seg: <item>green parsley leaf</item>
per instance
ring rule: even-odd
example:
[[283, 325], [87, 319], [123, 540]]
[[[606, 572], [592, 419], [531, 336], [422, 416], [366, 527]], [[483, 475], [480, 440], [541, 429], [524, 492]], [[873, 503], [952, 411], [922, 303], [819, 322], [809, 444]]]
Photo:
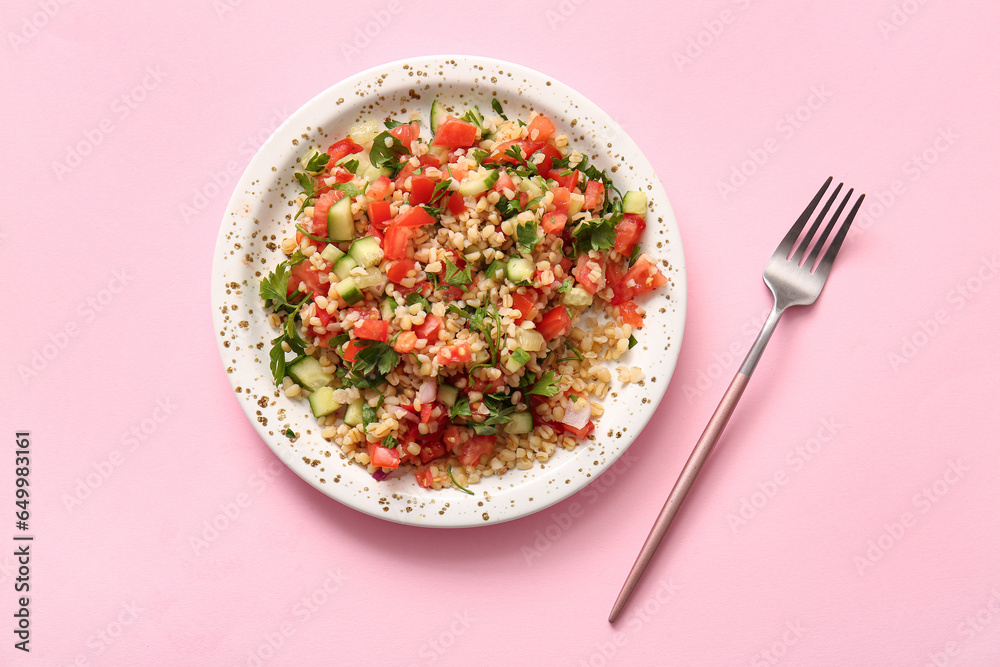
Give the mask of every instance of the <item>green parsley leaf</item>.
[[501, 197], [495, 205], [496, 209], [500, 214], [502, 219], [507, 219], [516, 215], [522, 211], [520, 204], [519, 199], [509, 199], [505, 197]]
[[[400, 156], [409, 154], [409, 149], [397, 138], [392, 135], [388, 132], [383, 132], [375, 137], [370, 153], [370, 159], [373, 166], [377, 168], [387, 167], [393, 170], [393, 176], [397, 175], [403, 168], [403, 163], [400, 162]], [[389, 145], [386, 144], [386, 140], [389, 140]]]
[[289, 438], [294, 438], [297, 436], [291, 428], [287, 428], [285, 432], [285, 436]]
[[614, 244], [615, 238], [615, 227], [618, 221], [614, 217], [609, 218], [599, 218], [580, 223], [573, 229], [572, 234], [575, 239], [575, 248], [578, 253], [586, 253], [590, 251], [600, 252], [611, 248]]
[[392, 435], [388, 435], [383, 439], [382, 446], [389, 448], [396, 448], [399, 444], [398, 440]]
[[341, 183], [334, 186], [334, 189], [341, 191], [348, 197], [355, 197], [363, 194], [363, 190], [361, 189], [352, 182], [348, 182], [346, 183]]
[[503, 273], [506, 264], [501, 262], [498, 260], [494, 260], [487, 268], [485, 271], [486, 278], [491, 280], [498, 281], [503, 279]]
[[463, 288], [472, 283], [471, 271], [468, 265], [460, 270], [451, 260], [446, 258], [446, 269], [445, 282], [454, 287], [458, 287]]
[[432, 308], [430, 302], [418, 292], [414, 291], [407, 295], [405, 299], [405, 305], [410, 306], [417, 304], [421, 305], [425, 313], [430, 313]]
[[367, 433], [367, 428], [369, 424], [374, 423], [377, 419], [377, 415], [376, 408], [365, 403], [362, 407], [362, 417], [363, 431]]
[[629, 258], [628, 265], [630, 268], [634, 265], [641, 253], [640, 244], [636, 243]]
[[562, 282], [560, 287], [556, 291], [560, 293], [567, 293], [572, 289], [573, 285], [571, 279], [567, 278]]
[[326, 169], [330, 159], [330, 155], [326, 153], [321, 153], [317, 152], [307, 163], [305, 168], [307, 172], [320, 173]]
[[391, 119], [385, 121], [385, 127], [390, 130], [402, 125], [409, 124], [403, 122]]
[[453, 420], [458, 417], [468, 417], [472, 415], [469, 400], [467, 396], [461, 396], [450, 410], [450, 416]]
[[491, 105], [493, 109], [499, 116], [505, 120], [508, 120], [506, 116], [503, 112], [503, 109], [501, 104], [497, 98], [492, 98]]
[[628, 348], [631, 349], [636, 345], [638, 344], [638, 342], [635, 336], [631, 335], [629, 339]]
[[516, 227], [516, 233], [517, 243], [523, 254], [530, 254], [541, 240], [538, 234], [538, 226], [536, 220], [531, 220]]
[[356, 175], [360, 164], [357, 159], [352, 159], [340, 165], [348, 172]]
[[554, 379], [555, 375], [553, 371], [546, 371], [542, 376], [525, 394], [528, 395], [536, 395], [548, 397], [554, 396], [559, 390], [558, 381]]
[[484, 159], [489, 156], [489, 152], [484, 149], [475, 148], [471, 150], [467, 153], [477, 164], [481, 164]]
[[295, 172], [294, 176], [303, 189], [307, 196], [312, 196], [315, 190], [315, 182], [313, 178], [307, 174], [300, 172]]

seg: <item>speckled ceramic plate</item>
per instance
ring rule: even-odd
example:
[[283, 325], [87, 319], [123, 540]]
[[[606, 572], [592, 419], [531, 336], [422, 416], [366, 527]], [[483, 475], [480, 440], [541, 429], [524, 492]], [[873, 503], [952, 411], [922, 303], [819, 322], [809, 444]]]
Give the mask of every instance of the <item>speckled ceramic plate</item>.
[[[677, 362], [685, 318], [686, 296], [685, 265], [678, 229], [667, 196], [640, 149], [608, 115], [579, 93], [545, 75], [517, 65], [479, 57], [441, 56], [417, 58], [376, 67], [335, 85], [307, 103], [278, 128], [257, 153], [237, 185], [224, 216], [215, 251], [212, 281], [212, 309], [223, 365], [246, 414], [269, 447], [298, 475], [337, 501], [382, 519], [415, 525], [441, 527], [481, 526], [513, 519], [541, 510], [579, 491], [609, 467], [624, 452], [652, 416], [663, 395]], [[322, 149], [345, 135], [352, 124], [364, 118], [406, 117], [416, 110], [426, 119], [435, 96], [460, 109], [475, 104], [488, 111], [493, 95], [501, 101], [507, 114], [525, 118], [532, 109], [554, 118], [559, 132], [567, 132], [572, 146], [588, 154], [601, 169], [611, 169], [618, 188], [647, 191], [650, 201], [642, 247], [657, 259], [667, 262], [668, 288], [645, 298], [646, 326], [638, 334], [639, 344], [617, 363], [642, 367], [646, 377], [642, 382], [622, 385], [614, 381], [592, 439], [572, 451], [558, 450], [549, 461], [526, 471], [513, 470], [473, 485], [474, 496], [452, 489], [437, 491], [420, 489], [411, 473], [377, 483], [361, 466], [346, 463], [337, 446], [323, 439], [306, 401], [291, 401], [275, 390], [268, 366], [270, 341], [276, 334], [266, 322], [259, 295], [259, 280], [284, 258], [278, 246], [292, 229], [293, 201], [300, 189], [293, 176], [298, 158], [310, 147]], [[300, 436], [293, 441], [285, 435], [289, 429]]]

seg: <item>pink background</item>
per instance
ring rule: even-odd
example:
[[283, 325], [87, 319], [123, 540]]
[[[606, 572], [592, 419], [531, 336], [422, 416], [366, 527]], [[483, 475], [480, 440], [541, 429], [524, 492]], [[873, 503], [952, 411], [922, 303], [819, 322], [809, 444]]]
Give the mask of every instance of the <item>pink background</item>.
[[[1000, 9], [993, 3], [735, 1], [648, 3], [614, 9], [598, 1], [513, 2], [483, 11], [402, 0], [334, 9], [330, 3], [271, 3], [234, 0], [134, 3], [17, 0], [3, 3], [0, 264], [9, 316], [2, 321], [4, 465], [0, 466], [1, 542], [14, 535], [13, 432], [32, 431], [32, 652], [13, 649], [14, 546], [0, 547], [0, 664], [62, 665], [995, 665], [1000, 663], [1000, 451], [996, 430], [1000, 280], [996, 192]], [[678, 370], [654, 419], [618, 465], [585, 492], [529, 518], [487, 528], [447, 531], [392, 525], [338, 505], [283, 468], [244, 418], [221, 367], [210, 317], [208, 278], [218, 226], [236, 178], [270, 130], [315, 94], [350, 74], [390, 60], [439, 52], [476, 53], [532, 66], [583, 92], [620, 123], [650, 158], [671, 198], [682, 231], [690, 289], [687, 325]], [[713, 459], [620, 621], [610, 627], [607, 613], [657, 511], [770, 305], [759, 273], [781, 235], [825, 177], [831, 174], [868, 193], [868, 203], [819, 303], [785, 317]]]

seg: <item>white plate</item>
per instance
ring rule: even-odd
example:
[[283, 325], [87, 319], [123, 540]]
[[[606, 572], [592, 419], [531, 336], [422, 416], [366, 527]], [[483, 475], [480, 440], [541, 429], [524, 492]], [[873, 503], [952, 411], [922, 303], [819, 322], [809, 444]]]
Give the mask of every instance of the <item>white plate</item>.
[[[222, 222], [213, 263], [212, 309], [223, 364], [244, 411], [268, 446], [298, 475], [335, 500], [376, 517], [407, 524], [440, 527], [466, 527], [502, 522], [534, 513], [572, 495], [601, 474], [624, 452], [655, 412], [674, 370], [680, 347], [686, 312], [685, 264], [678, 228], [666, 194], [639, 148], [610, 117], [582, 95], [546, 75], [520, 66], [481, 57], [440, 56], [419, 58], [381, 65], [334, 85], [300, 108], [265, 142], [238, 183]], [[595, 432], [596, 441], [585, 442], [572, 451], [558, 450], [547, 463], [488, 478], [473, 486], [471, 496], [454, 489], [436, 491], [419, 488], [412, 474], [377, 482], [361, 467], [344, 461], [337, 446], [321, 438], [306, 401], [290, 401], [275, 389], [268, 366], [270, 342], [277, 334], [266, 322], [259, 296], [259, 280], [284, 258], [278, 245], [292, 230], [293, 201], [300, 189], [293, 177], [299, 157], [312, 145], [323, 150], [362, 118], [406, 118], [411, 111], [421, 111], [426, 122], [432, 100], [437, 96], [462, 108], [475, 103], [488, 114], [492, 96], [499, 97], [508, 116], [525, 118], [532, 109], [553, 118], [559, 131], [569, 134], [571, 146], [589, 154], [600, 169], [618, 168], [612, 176], [619, 189], [641, 189], [649, 194], [650, 207], [642, 247], [657, 259], [667, 261], [668, 288], [645, 298], [646, 326], [636, 334], [640, 343], [615, 365], [641, 366], [647, 379], [623, 386], [614, 382]], [[284, 435], [288, 428], [301, 436], [293, 443]]]

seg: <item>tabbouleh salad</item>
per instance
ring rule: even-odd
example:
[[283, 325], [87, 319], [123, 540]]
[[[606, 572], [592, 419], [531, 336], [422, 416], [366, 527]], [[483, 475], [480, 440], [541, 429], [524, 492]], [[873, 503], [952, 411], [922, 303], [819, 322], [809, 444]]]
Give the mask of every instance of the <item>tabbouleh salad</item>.
[[[270, 370], [288, 398], [308, 401], [326, 439], [380, 480], [399, 470], [412, 470], [420, 487], [467, 489], [483, 478], [547, 461], [559, 446], [571, 450], [592, 432], [612, 377], [604, 362], [618, 359], [636, 343], [634, 332], [643, 326], [644, 311], [636, 297], [666, 285], [667, 279], [639, 244], [645, 226], [646, 194], [638, 191], [619, 192], [611, 178], [570, 147], [551, 119], [533, 112], [526, 121], [507, 117], [496, 98], [488, 117], [475, 107], [454, 116], [437, 100], [432, 106], [428, 136], [416, 115], [410, 122], [365, 120], [323, 152], [314, 149], [302, 156], [294, 234], [280, 244], [287, 258], [261, 281], [260, 293], [278, 335], [272, 342]], [[619, 381], [642, 380], [639, 367], [618, 367]]]

